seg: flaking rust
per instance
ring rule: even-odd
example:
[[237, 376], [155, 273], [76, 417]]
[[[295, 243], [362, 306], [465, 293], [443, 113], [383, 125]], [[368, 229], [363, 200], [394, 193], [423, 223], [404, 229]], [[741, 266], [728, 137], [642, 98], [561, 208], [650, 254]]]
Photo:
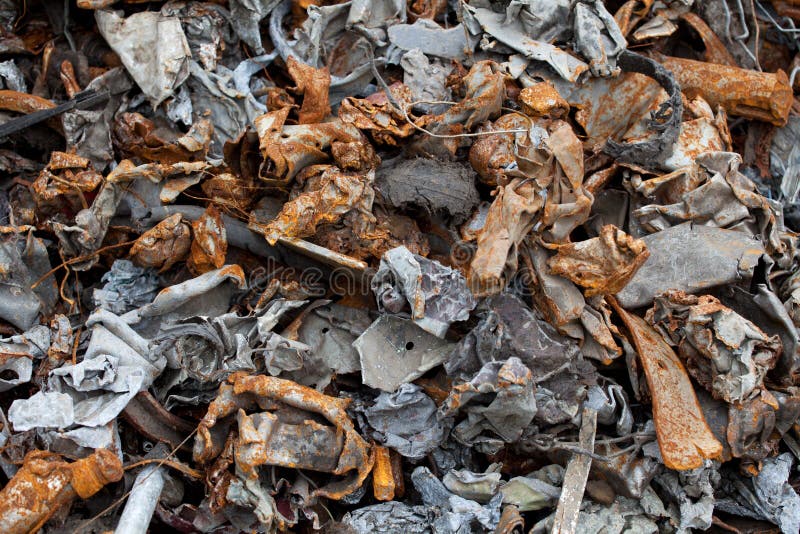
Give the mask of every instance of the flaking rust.
[[98, 449], [92, 455], [71, 463], [65, 462], [60, 455], [46, 451], [33, 451], [26, 455], [23, 466], [0, 493], [0, 531], [9, 534], [36, 532], [40, 528], [61, 508], [68, 505], [77, 498], [87, 499], [97, 493], [107, 484], [118, 481], [122, 478], [123, 472], [121, 461], [115, 454], [105, 449]]

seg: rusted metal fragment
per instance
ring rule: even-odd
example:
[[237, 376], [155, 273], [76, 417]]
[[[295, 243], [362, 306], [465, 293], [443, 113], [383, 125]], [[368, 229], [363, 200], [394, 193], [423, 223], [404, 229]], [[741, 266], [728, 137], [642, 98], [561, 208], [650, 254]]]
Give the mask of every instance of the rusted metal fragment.
[[301, 238], [313, 235], [320, 224], [338, 222], [348, 211], [357, 210], [363, 213], [370, 213], [374, 196], [372, 185], [374, 178], [374, 171], [362, 172], [345, 172], [337, 167], [320, 165], [307, 168], [297, 179], [300, 184], [305, 186], [305, 190], [286, 203], [277, 217], [266, 225], [257, 224], [257, 231], [263, 233], [270, 244], [274, 245], [280, 237], [293, 238]]
[[[649, 257], [627, 285], [615, 296], [622, 306], [629, 309], [649, 305], [656, 295], [672, 289], [694, 293], [709, 288], [731, 283], [745, 283], [752, 278], [754, 269], [765, 252], [762, 243], [745, 233], [689, 223], [684, 223], [647, 236], [642, 238], [650, 253]], [[693, 258], [691, 262], [675, 262], [675, 256]]]
[[52, 152], [50, 156], [50, 162], [41, 172], [34, 182], [32, 188], [38, 209], [46, 213], [50, 213], [64, 209], [76, 212], [89, 207], [88, 199], [90, 193], [96, 190], [103, 180], [103, 176], [93, 168], [89, 160], [80, 156], [63, 152]]
[[[577, 526], [578, 516], [590, 470], [592, 462], [592, 457], [584, 454], [574, 453], [568, 462], [563, 481], [562, 488], [554, 518], [551, 533], [556, 534], [573, 534]], [[583, 450], [590, 451], [594, 450], [595, 435], [597, 427], [597, 412], [585, 406], [582, 413], [582, 420], [579, 435], [579, 445]]]
[[154, 227], [141, 235], [134, 243], [130, 251], [131, 260], [137, 265], [144, 267], [152, 267], [164, 271], [170, 269], [175, 263], [185, 260], [188, 255], [192, 242], [190, 224], [183, 222], [182, 214], [176, 213], [163, 220]]
[[662, 57], [661, 64], [674, 75], [682, 90], [690, 98], [700, 96], [714, 107], [721, 106], [731, 115], [744, 117], [768, 122], [780, 126], [786, 124], [793, 101], [793, 92], [787, 75], [781, 69], [774, 73], [767, 73], [681, 58]]
[[680, 470], [694, 469], [703, 465], [704, 459], [718, 458], [722, 452], [722, 445], [714, 436], [705, 420], [690, 380], [682, 364], [671, 348], [657, 332], [641, 318], [624, 310], [614, 299], [610, 297], [610, 302], [625, 324], [644, 370], [652, 400], [653, 417], [660, 451], [666, 466], [671, 469]]
[[263, 188], [255, 183], [253, 179], [243, 178], [231, 173], [225, 172], [205, 179], [201, 185], [201, 189], [212, 202], [238, 214], [245, 213], [257, 199]]
[[189, 132], [181, 136], [164, 129], [160, 129], [150, 120], [137, 113], [121, 113], [114, 122], [112, 132], [112, 139], [115, 147], [126, 157], [136, 157], [146, 161], [168, 164], [180, 162], [204, 160], [209, 148], [214, 128], [212, 123], [206, 119], [200, 119], [194, 122]]
[[331, 82], [330, 70], [326, 67], [318, 69], [296, 60], [294, 56], [288, 56], [287, 65], [289, 73], [296, 85], [295, 91], [303, 95], [303, 102], [298, 114], [299, 124], [312, 124], [320, 122], [329, 115], [331, 110], [329, 102], [329, 90]]
[[551, 82], [543, 81], [522, 89], [519, 94], [518, 99], [523, 112], [527, 115], [537, 117], [544, 117], [561, 118], [569, 112], [569, 105], [567, 101], [562, 98]]
[[[534, 226], [548, 242], [565, 243], [571, 232], [588, 218], [593, 199], [582, 188], [584, 169], [582, 145], [571, 128], [564, 121], [552, 121], [546, 131], [539, 127], [527, 125], [524, 134], [502, 134], [486, 136], [487, 141], [474, 143], [469, 157], [478, 172], [501, 185], [487, 214], [485, 222], [477, 238], [478, 247], [470, 266], [470, 272], [473, 291], [480, 294], [495, 293], [501, 289], [510, 274], [516, 271], [519, 245]], [[493, 127], [510, 125], [523, 126], [530, 120], [520, 114], [510, 114], [496, 120]], [[535, 216], [542, 212], [538, 224]]]
[[[358, 489], [372, 469], [374, 461], [374, 452], [355, 430], [352, 422], [345, 411], [351, 399], [327, 396], [313, 389], [286, 380], [264, 375], [248, 376], [243, 373], [234, 373], [220, 388], [220, 394], [210, 405], [207, 413], [200, 423], [194, 447], [194, 460], [207, 463], [221, 453], [221, 444], [211, 434], [219, 434], [214, 427], [224, 418], [237, 413], [239, 433], [234, 444], [234, 455], [238, 471], [246, 478], [257, 483], [260, 466], [270, 465], [309, 469], [345, 476], [309, 492], [312, 497], [320, 496], [338, 500]], [[306, 413], [299, 424], [281, 406], [294, 408]], [[322, 416], [329, 424], [321, 424], [311, 419], [311, 414]], [[245, 411], [257, 408], [268, 410], [247, 415]]]
[[586, 296], [617, 293], [626, 285], [650, 255], [643, 240], [635, 239], [612, 225], [604, 225], [599, 236], [585, 241], [556, 246], [557, 254], [548, 260], [548, 264], [553, 274], [562, 276], [585, 288]]
[[767, 372], [774, 367], [782, 348], [780, 339], [777, 335], [769, 336], [754, 324], [724, 305], [711, 295], [696, 296], [677, 291], [670, 291], [656, 297], [653, 308], [648, 311], [646, 318], [677, 349], [692, 376], [716, 397], [730, 403], [746, 401], [758, 395], [763, 388]]
[[189, 269], [195, 276], [220, 268], [224, 265], [227, 252], [227, 241], [225, 229], [221, 214], [213, 204], [209, 204], [204, 214], [197, 220], [192, 223], [194, 239], [193, 239], [187, 265]]
[[690, 26], [699, 36], [705, 46], [704, 57], [706, 61], [717, 64], [738, 67], [736, 61], [719, 38], [700, 16], [692, 12], [688, 12], [683, 14], [679, 17]]
[[[340, 119], [345, 123], [351, 124], [362, 130], [368, 130], [377, 143], [393, 146], [397, 146], [398, 140], [407, 138], [417, 131], [405, 118], [401, 111], [397, 109], [389, 100], [384, 92], [377, 92], [366, 98], [347, 97], [342, 101], [338, 114]], [[413, 99], [409, 88], [401, 83], [394, 83], [389, 89], [395, 101], [404, 108], [408, 108]]]
[[[126, 421], [145, 437], [154, 441], [167, 443], [171, 448], [178, 447], [194, 429], [194, 425], [176, 416], [167, 410], [147, 391], [141, 391], [127, 405], [122, 414]], [[190, 445], [183, 443], [182, 450], [191, 450]]]
[[65, 462], [60, 455], [45, 451], [33, 451], [27, 454], [23, 465], [17, 473], [0, 492], [0, 531], [11, 534], [25, 534], [38, 531], [60, 508], [67, 506], [78, 497], [86, 499], [97, 493], [107, 484], [118, 481], [123, 477], [122, 462], [115, 454], [105, 449], [98, 449], [92, 455], [71, 463]]
[[[260, 116], [254, 120], [264, 161], [259, 170], [259, 176], [267, 185], [284, 186], [301, 170], [307, 166], [328, 161], [332, 157], [324, 151], [332, 148], [333, 143], [354, 144], [360, 157], [352, 161], [347, 160], [347, 168], [353, 168], [357, 165], [364, 169], [376, 166], [379, 161], [371, 146], [362, 133], [353, 125], [345, 123], [338, 119], [323, 123], [304, 125], [284, 125], [291, 108], [286, 107]], [[347, 155], [351, 154], [354, 150], [348, 150]], [[334, 157], [337, 161], [341, 159]]]
[[47, 99], [30, 94], [20, 92], [11, 90], [0, 90], [0, 110], [13, 111], [19, 113], [29, 114], [35, 112], [55, 108], [56, 104]]
[[524, 532], [525, 521], [520, 514], [518, 507], [510, 503], [503, 508], [495, 533], [498, 534], [516, 534]]
[[394, 499], [395, 493], [395, 475], [392, 464], [390, 452], [388, 448], [374, 444], [375, 456], [375, 462], [373, 470], [373, 493], [376, 500], [383, 501], [390, 501]]
[[[484, 134], [475, 141], [470, 149], [469, 158], [471, 165], [478, 173], [483, 181], [489, 185], [506, 185], [514, 178], [524, 178], [535, 175], [545, 175], [552, 171], [552, 163], [548, 161], [550, 155], [541, 141], [545, 134], [543, 120], [540, 127], [537, 121], [518, 113], [504, 115], [492, 123], [485, 123], [480, 129]], [[488, 133], [496, 130], [508, 132], [493, 134]], [[520, 130], [516, 134], [513, 130]]]

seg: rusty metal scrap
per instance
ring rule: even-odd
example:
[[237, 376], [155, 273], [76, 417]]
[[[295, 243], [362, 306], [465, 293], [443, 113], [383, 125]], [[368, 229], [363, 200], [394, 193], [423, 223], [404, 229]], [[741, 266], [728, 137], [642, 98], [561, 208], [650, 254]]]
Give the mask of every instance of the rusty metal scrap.
[[[346, 477], [316, 489], [310, 495], [341, 499], [358, 489], [371, 470], [375, 457], [369, 446], [356, 431], [345, 410], [349, 403], [344, 399], [326, 396], [314, 390], [290, 381], [267, 376], [249, 376], [234, 373], [221, 388], [219, 395], [210, 405], [208, 411], [200, 423], [194, 447], [194, 457], [197, 461], [210, 462], [221, 452], [221, 444], [214, 437], [216, 424], [226, 416], [237, 414], [239, 436], [234, 443], [234, 455], [237, 466], [248, 479], [257, 480], [259, 466], [273, 465], [329, 472]], [[246, 410], [251, 410], [257, 406], [278, 406], [283, 405], [321, 415], [331, 424], [326, 426], [309, 419], [297, 424], [281, 420], [280, 413], [262, 412], [247, 415]]]
[[0, 469], [0, 526], [11, 532], [169, 532], [523, 533], [745, 531], [797, 533], [800, 527], [800, 219], [800, 0], [618, 0], [300, 0], [3, 2], [0, 6]]
[[644, 241], [635, 239], [610, 224], [601, 228], [599, 237], [582, 242], [556, 246], [557, 254], [547, 261], [552, 273], [569, 279], [586, 289], [585, 294], [589, 296], [600, 294], [614, 294], [624, 288], [649, 255]]
[[704, 418], [685, 368], [672, 350], [656, 331], [641, 318], [625, 311], [617, 304], [615, 308], [625, 324], [635, 346], [646, 377], [653, 404], [653, 415], [661, 454], [667, 467], [678, 470], [695, 469], [703, 464], [704, 459], [719, 457], [723, 447], [711, 432]]
[[724, 65], [701, 62], [683, 58], [665, 57], [661, 63], [673, 73], [681, 88], [688, 97], [701, 96], [713, 106], [721, 105], [730, 114], [765, 121], [779, 126], [785, 124], [788, 118], [793, 98], [788, 76], [781, 69], [775, 73], [763, 73]]
[[23, 465], [16, 474], [0, 492], [0, 524], [5, 532], [14, 533], [37, 532], [47, 521], [54, 514], [77, 498], [86, 499], [92, 496], [108, 484], [120, 480], [123, 474], [121, 460], [113, 453], [104, 449], [99, 449], [90, 456], [71, 463], [65, 462], [60, 455], [44, 451], [34, 451], [26, 455]]

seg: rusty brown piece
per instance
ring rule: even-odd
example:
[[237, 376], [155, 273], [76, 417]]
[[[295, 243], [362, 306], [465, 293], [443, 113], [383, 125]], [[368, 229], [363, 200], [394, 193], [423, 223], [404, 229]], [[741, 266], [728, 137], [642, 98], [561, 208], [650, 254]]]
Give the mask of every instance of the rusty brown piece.
[[[259, 170], [259, 176], [267, 185], [285, 187], [297, 173], [307, 166], [329, 161], [332, 157], [326, 151], [335, 143], [356, 144], [361, 147], [360, 153], [364, 156], [360, 168], [366, 169], [377, 165], [380, 161], [369, 143], [359, 129], [338, 119], [323, 123], [302, 125], [284, 125], [291, 109], [286, 107], [257, 117], [255, 123], [260, 148], [264, 161]], [[339, 167], [353, 169], [352, 164]], [[339, 158], [333, 157], [338, 162]]]
[[163, 442], [174, 448], [180, 445], [183, 450], [191, 450], [190, 445], [185, 443], [181, 445], [192, 432], [196, 426], [167, 411], [147, 390], [137, 394], [128, 404], [123, 412], [123, 418], [142, 435], [148, 439], [159, 442]]
[[0, 531], [9, 534], [24, 534], [37, 531], [61, 508], [68, 505], [78, 497], [86, 499], [97, 493], [106, 485], [120, 480], [123, 475], [122, 463], [114, 453], [104, 449], [99, 449], [89, 456], [71, 463], [65, 462], [60, 455], [45, 451], [32, 451], [26, 455], [22, 467], [3, 489], [0, 493]]
[[412, 0], [408, 3], [407, 12], [410, 22], [422, 18], [432, 20], [445, 12], [447, 7], [447, 0]]
[[548, 260], [548, 264], [553, 274], [567, 278], [585, 289], [585, 296], [591, 296], [601, 294], [616, 294], [624, 287], [650, 255], [642, 239], [636, 239], [612, 225], [606, 225], [601, 228], [599, 236], [585, 241], [563, 245], [556, 245], [557, 254]]
[[297, 178], [298, 182], [305, 185], [305, 190], [294, 198], [285, 203], [277, 217], [267, 224], [254, 229], [264, 234], [268, 242], [273, 245], [281, 238], [304, 238], [315, 234], [318, 225], [339, 222], [345, 214], [352, 210], [358, 210], [369, 214], [375, 194], [371, 184], [374, 180], [374, 170], [365, 173], [355, 172], [343, 172], [337, 167], [319, 165], [305, 168]]
[[[358, 434], [346, 411], [351, 399], [327, 396], [315, 390], [288, 380], [264, 375], [250, 376], [240, 372], [232, 374], [221, 387], [217, 398], [211, 403], [205, 416], [199, 425], [193, 453], [195, 461], [207, 463], [224, 451], [219, 432], [215, 427], [219, 420], [237, 413], [239, 434], [233, 447], [238, 472], [252, 480], [258, 480], [260, 465], [274, 465], [327, 472], [345, 477], [311, 491], [311, 497], [326, 497], [337, 501], [359, 488], [372, 470], [375, 459], [374, 449]], [[298, 417], [285, 416], [293, 409], [318, 414], [331, 424], [324, 425], [312, 420], [308, 415], [302, 416], [300, 424], [294, 424]], [[258, 407], [268, 410], [247, 415], [246, 411]]]
[[228, 246], [225, 228], [221, 212], [211, 203], [201, 217], [192, 223], [194, 239], [193, 239], [187, 264], [190, 271], [196, 276], [220, 268], [224, 265]]
[[192, 241], [190, 225], [183, 222], [181, 213], [176, 213], [165, 219], [139, 237], [134, 243], [130, 251], [131, 260], [137, 265], [144, 267], [150, 267], [165, 271], [172, 267], [175, 263], [185, 260], [188, 255]]
[[780, 126], [786, 124], [793, 101], [793, 92], [786, 73], [779, 69], [776, 73], [766, 73], [729, 66], [672, 57], [662, 57], [661, 62], [675, 77], [685, 95], [690, 99], [700, 96], [713, 107], [721, 106], [731, 115], [764, 121]]
[[520, 514], [517, 505], [509, 504], [503, 508], [496, 530], [495, 528], [495, 534], [519, 534], [523, 533], [525, 524], [524, 520]]
[[247, 210], [258, 197], [261, 189], [251, 180], [241, 178], [233, 174], [225, 172], [211, 177], [203, 181], [201, 188], [207, 197], [214, 203], [231, 209], [236, 213], [247, 213]]
[[383, 501], [389, 501], [395, 498], [395, 481], [389, 449], [377, 445], [373, 445], [375, 453], [375, 462], [373, 470], [373, 493], [376, 500]]
[[791, 0], [773, 0], [772, 4], [775, 9], [777, 13], [780, 17], [788, 17], [796, 20], [800, 20], [800, 5], [792, 5]]
[[[345, 123], [352, 124], [361, 130], [368, 130], [377, 143], [393, 146], [398, 146], [398, 140], [407, 138], [417, 131], [405, 118], [403, 114], [391, 103], [384, 92], [378, 92], [366, 98], [347, 97], [342, 101], [338, 114], [340, 119]], [[406, 86], [396, 82], [389, 89], [392, 95], [400, 106], [408, 107], [412, 101], [411, 90]]]
[[561, 118], [567, 114], [570, 108], [568, 102], [562, 98], [550, 81], [543, 81], [522, 89], [519, 94], [518, 98], [522, 111], [527, 115], [531, 116]]
[[643, 368], [651, 395], [653, 416], [659, 448], [665, 464], [669, 469], [682, 470], [694, 469], [703, 465], [703, 460], [721, 457], [722, 445], [714, 436], [705, 420], [687, 372], [673, 350], [655, 330], [641, 318], [624, 310], [612, 296], [607, 298], [626, 326]]
[[77, 212], [81, 209], [88, 207], [89, 203], [83, 194], [96, 190], [103, 180], [102, 175], [93, 169], [89, 160], [80, 156], [63, 152], [52, 152], [49, 163], [40, 173], [34, 182], [32, 187], [38, 208], [48, 211], [60, 210], [65, 207]]
[[64, 87], [68, 97], [72, 98], [81, 91], [80, 85], [77, 80], [73, 65], [69, 60], [65, 60], [61, 63], [60, 70], [60, 78]]
[[704, 57], [706, 61], [717, 64], [738, 67], [736, 61], [719, 38], [700, 16], [692, 12], [683, 13], [680, 18], [690, 26], [700, 37], [705, 47]]
[[30, 94], [20, 92], [11, 90], [0, 90], [0, 110], [17, 112], [27, 114], [56, 107], [56, 104], [47, 99]]
[[183, 135], [158, 129], [152, 121], [137, 113], [121, 113], [114, 122], [112, 129], [112, 140], [116, 148], [126, 157], [136, 157], [145, 161], [156, 162], [160, 164], [171, 164], [181, 162], [203, 161], [207, 153], [213, 131], [213, 124], [206, 119], [201, 119], [194, 122], [189, 132]]
[[293, 56], [288, 56], [287, 65], [289, 73], [296, 85], [296, 91], [303, 95], [303, 102], [298, 114], [299, 124], [312, 124], [322, 122], [331, 112], [329, 101], [329, 89], [331, 81], [331, 76], [328, 67], [318, 69], [296, 60]]

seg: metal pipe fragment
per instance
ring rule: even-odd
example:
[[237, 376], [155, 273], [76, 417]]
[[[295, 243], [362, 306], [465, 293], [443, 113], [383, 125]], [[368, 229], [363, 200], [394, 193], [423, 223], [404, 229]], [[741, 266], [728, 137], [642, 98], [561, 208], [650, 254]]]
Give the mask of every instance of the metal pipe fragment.
[[[146, 534], [152, 519], [153, 514], [158, 503], [165, 481], [163, 467], [156, 463], [147, 466], [139, 473], [135, 480], [123, 512], [115, 530], [115, 534]], [[153, 450], [155, 457], [165, 456], [168, 450], [161, 444]]]
[[115, 454], [105, 449], [98, 449], [92, 455], [71, 463], [65, 462], [60, 455], [46, 451], [32, 451], [26, 455], [23, 465], [0, 493], [0, 532], [11, 534], [36, 532], [61, 508], [69, 504], [77, 497], [84, 499], [89, 498], [109, 483], [119, 481], [123, 475], [122, 463]]
[[730, 66], [672, 57], [664, 57], [659, 58], [663, 66], [672, 72], [687, 97], [701, 96], [713, 107], [721, 106], [731, 115], [764, 121], [780, 126], [786, 124], [793, 101], [793, 93], [787, 74], [780, 69], [775, 73], [766, 73]]

